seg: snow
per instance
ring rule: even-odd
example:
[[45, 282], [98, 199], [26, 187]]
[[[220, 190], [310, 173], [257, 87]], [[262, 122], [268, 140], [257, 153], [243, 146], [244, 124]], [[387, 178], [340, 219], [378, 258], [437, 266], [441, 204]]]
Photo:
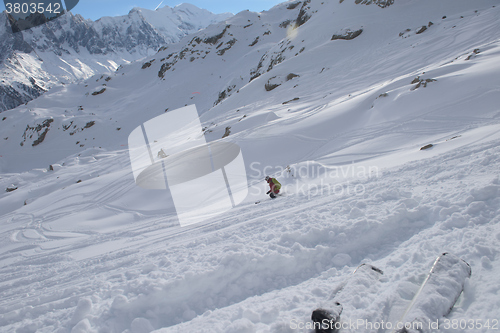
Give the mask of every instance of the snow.
[[[0, 194], [0, 330], [24, 332], [309, 332], [311, 310], [328, 305], [329, 296], [364, 262], [385, 271], [376, 284], [345, 289], [342, 321], [397, 322], [424, 280], [437, 256], [448, 251], [469, 263], [473, 272], [452, 312], [440, 320], [439, 332], [489, 332], [499, 327], [500, 222], [499, 173], [500, 154], [499, 11], [498, 1], [398, 0], [389, 7], [312, 0], [308, 5], [311, 18], [291, 35], [279, 24], [297, 17], [302, 5], [290, 10], [288, 2], [261, 13], [245, 12], [187, 37], [147, 59], [81, 82], [56, 87], [37, 99], [0, 115], [0, 190], [12, 186], [18, 189]], [[143, 189], [135, 184], [127, 143], [130, 133], [144, 122], [193, 103], [197, 107], [207, 143], [229, 142], [240, 146], [249, 185], [247, 198], [234, 208], [202, 222], [181, 227], [170, 191]], [[276, 176], [283, 186], [282, 195], [273, 201], [266, 196], [265, 175]], [[331, 40], [332, 34], [363, 27], [363, 32], [353, 40]], [[473, 330], [447, 327], [453, 320], [473, 320]], [[41, 133], [35, 128], [53, 118], [43, 142], [33, 146]], [[187, 48], [183, 54], [160, 79], [158, 71]], [[196, 41], [219, 35], [230, 24], [216, 45]], [[273, 78], [280, 86], [267, 92], [264, 85]], [[363, 326], [341, 332], [377, 332]], [[221, 55], [216, 54], [234, 38], [238, 40]], [[433, 22], [424, 33], [416, 34], [418, 28]], [[300, 76], [287, 81], [281, 79], [292, 73]], [[221, 139], [229, 126], [231, 135]], [[91, 93], [106, 88], [101, 95]], [[251, 80], [257, 70], [261, 75]]]
[[[439, 320], [447, 315], [459, 297], [467, 280], [471, 275], [471, 270], [469, 265], [464, 261], [450, 253], [445, 252], [436, 259], [429, 273], [419, 289], [415, 294], [410, 304], [408, 305], [399, 322], [404, 324], [410, 331], [418, 331], [431, 332], [439, 328]], [[399, 307], [395, 306], [391, 310], [394, 312]], [[399, 332], [405, 330], [395, 329]]]

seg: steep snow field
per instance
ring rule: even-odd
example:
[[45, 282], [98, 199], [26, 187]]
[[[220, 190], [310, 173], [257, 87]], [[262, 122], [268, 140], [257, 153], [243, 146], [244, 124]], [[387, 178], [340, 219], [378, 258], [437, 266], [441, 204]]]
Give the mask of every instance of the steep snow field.
[[[341, 321], [397, 322], [439, 253], [449, 251], [470, 263], [473, 273], [452, 312], [440, 322], [439, 332], [494, 332], [500, 329], [500, 196], [499, 166], [500, 162], [500, 6], [493, 0], [397, 0], [389, 6], [313, 1], [302, 3], [286, 2], [264, 13], [242, 12], [231, 19], [191, 35], [145, 60], [78, 84], [57, 87], [30, 103], [0, 114], [0, 190], [0, 263], [0, 331], [11, 332], [310, 332], [312, 309], [331, 306], [331, 294], [360, 263], [369, 263], [385, 271], [380, 281], [347, 294]], [[126, 141], [131, 131], [149, 119], [192, 103], [197, 106], [206, 140], [235, 142], [241, 147], [248, 177], [249, 194], [242, 205], [196, 225], [180, 227], [169, 191], [141, 189], [134, 183]], [[277, 200], [268, 199], [264, 175], [276, 176], [285, 189]], [[389, 330], [358, 326], [341, 332], [385, 332]], [[331, 37], [361, 30], [361, 34], [350, 41]], [[447, 324], [466, 319], [467, 328]]]

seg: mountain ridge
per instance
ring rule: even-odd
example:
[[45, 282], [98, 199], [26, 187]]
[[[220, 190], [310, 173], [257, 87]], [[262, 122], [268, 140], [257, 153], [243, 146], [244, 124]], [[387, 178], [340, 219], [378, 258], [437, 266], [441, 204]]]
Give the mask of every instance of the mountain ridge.
[[[208, 25], [232, 16], [230, 13], [214, 14], [192, 5], [185, 4], [173, 8], [166, 6], [155, 11], [138, 8], [131, 10], [128, 15], [117, 17], [105, 17], [95, 21], [85, 20], [81, 15], [69, 13], [47, 24], [18, 33], [11, 33], [8, 21], [3, 14], [0, 18], [0, 69], [3, 79], [0, 85], [0, 112], [24, 103], [39, 96], [53, 86], [60, 83], [65, 84], [86, 78], [96, 73], [115, 70], [120, 64], [130, 62], [154, 53], [162, 46], [177, 41], [186, 34], [194, 32]], [[24, 61], [18, 61], [21, 56]]]
[[[292, 109], [313, 97], [308, 91], [314, 90], [318, 79], [324, 81], [322, 98], [326, 104], [364, 95], [366, 89], [349, 77], [365, 77], [363, 85], [370, 80], [370, 87], [386, 86], [393, 75], [366, 61], [366, 51], [360, 49], [361, 45], [394, 59], [387, 63], [411, 83], [418, 75], [423, 80], [422, 87], [436, 85], [434, 78], [421, 75], [427, 65], [413, 56], [413, 49], [418, 48], [431, 59], [450, 61], [465, 54], [474, 58], [474, 50], [481, 46], [480, 39], [460, 41], [461, 53], [445, 48], [438, 50], [427, 50], [420, 45], [428, 39], [439, 39], [442, 33], [452, 35], [456, 26], [474, 20], [478, 14], [474, 13], [464, 19], [453, 13], [454, 9], [445, 7], [424, 17], [412, 17], [408, 20], [400, 20], [387, 27], [382, 24], [383, 18], [363, 24], [337, 14], [335, 22], [312, 33], [315, 28], [310, 20], [327, 20], [331, 13], [319, 10], [326, 5], [315, 2], [306, 1], [297, 6], [297, 2], [283, 3], [264, 13], [242, 12], [228, 21], [212, 25], [206, 29], [185, 37], [180, 42], [160, 48], [159, 52], [139, 63], [135, 63], [75, 85], [67, 85], [54, 90], [54, 96], [62, 96], [62, 92], [76, 95], [71, 99], [72, 107], [64, 106], [64, 96], [58, 104], [64, 109], [50, 111], [47, 115], [64, 111], [65, 118], [73, 113], [85, 115], [81, 128], [89, 121], [96, 121], [88, 113], [116, 114], [112, 122], [102, 119], [107, 124], [137, 116], [136, 122], [148, 120], [160, 111], [171, 110], [195, 103], [203, 121], [214, 118], [206, 124], [205, 133], [209, 141], [221, 138], [229, 126], [233, 135], [239, 126], [231, 122], [242, 117], [238, 113], [228, 118], [227, 112], [250, 112], [256, 103], [253, 96], [255, 90], [264, 89], [262, 97], [275, 108]], [[358, 5], [353, 2], [342, 2], [337, 9], [353, 15], [403, 15], [416, 2], [408, 0], [387, 7]], [[43, 98], [28, 103], [24, 116], [31, 115], [20, 128], [37, 125], [37, 108], [48, 108], [47, 100]], [[125, 132], [117, 133], [118, 137], [106, 143], [100, 141], [97, 146], [117, 147], [127, 140], [124, 136], [131, 125], [120, 126]], [[333, 36], [360, 29], [364, 30], [354, 40], [331, 40]], [[118, 101], [125, 104], [119, 112], [110, 108], [100, 112], [102, 101]], [[291, 22], [299, 20], [304, 15], [313, 17], [296, 29]], [[430, 27], [423, 33], [417, 34], [424, 24]], [[324, 80], [335, 72], [335, 80]], [[132, 112], [134, 108], [145, 110], [139, 114]], [[44, 142], [51, 141], [51, 131]], [[131, 75], [136, 82], [129, 84]], [[377, 96], [375, 104], [383, 100]], [[154, 96], [162, 96], [162, 103]], [[272, 92], [264, 88], [273, 86]], [[345, 86], [353, 90], [346, 93]], [[461, 1], [463, 7], [469, 1]], [[407, 54], [403, 58], [398, 53]], [[158, 103], [163, 105], [158, 111]], [[83, 107], [85, 112], [77, 111]], [[328, 61], [333, 56], [334, 62]]]

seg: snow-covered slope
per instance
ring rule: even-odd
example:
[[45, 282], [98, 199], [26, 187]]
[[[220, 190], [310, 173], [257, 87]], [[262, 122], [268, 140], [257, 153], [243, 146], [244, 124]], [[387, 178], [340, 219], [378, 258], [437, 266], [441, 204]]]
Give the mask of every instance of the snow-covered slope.
[[[311, 310], [328, 304], [329, 295], [360, 263], [367, 262], [384, 270], [384, 276], [374, 288], [360, 289], [350, 304], [344, 304], [343, 321], [397, 322], [437, 255], [448, 250], [470, 263], [473, 272], [458, 303], [441, 325], [439, 332], [486, 332], [498, 323], [500, 212], [499, 186], [500, 103], [500, 8], [497, 1], [442, 0], [350, 1], [313, 1], [283, 3], [263, 13], [242, 12], [229, 20], [186, 37], [142, 61], [76, 84], [57, 87], [27, 105], [3, 112], [0, 118], [0, 189], [0, 237], [0, 327], [7, 331], [75, 332], [309, 332]], [[206, 141], [232, 141], [241, 147], [250, 186], [249, 195], [243, 204], [203, 223], [180, 228], [169, 192], [141, 189], [135, 185], [127, 150], [128, 134], [147, 120], [192, 103], [198, 107]], [[283, 195], [273, 202], [265, 196], [265, 174], [275, 176], [283, 185]], [[473, 329], [461, 329], [446, 324], [464, 318]], [[350, 332], [376, 332], [361, 325]]]
[[128, 63], [155, 53], [161, 46], [178, 41], [187, 34], [195, 32], [211, 24], [230, 18], [232, 14], [216, 14], [189, 4], [182, 4], [173, 8], [166, 6], [155, 11], [135, 7], [127, 16], [101, 18], [95, 22], [83, 19], [80, 15], [67, 14], [48, 24], [19, 33], [12, 33], [6, 15], [0, 15], [0, 71], [2, 79], [0, 86], [0, 111], [11, 109], [36, 97], [56, 85], [69, 83], [88, 78], [94, 74], [114, 70], [121, 64]]

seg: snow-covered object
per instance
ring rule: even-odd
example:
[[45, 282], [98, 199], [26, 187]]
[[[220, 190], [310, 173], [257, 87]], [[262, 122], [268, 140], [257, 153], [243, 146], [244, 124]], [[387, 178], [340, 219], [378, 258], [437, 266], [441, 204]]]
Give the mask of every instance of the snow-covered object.
[[[380, 278], [384, 275], [382, 270], [369, 264], [360, 264], [350, 276], [333, 290], [331, 297], [327, 300], [322, 302], [322, 307], [313, 311], [311, 318], [314, 324], [315, 333], [332, 333], [337, 332], [342, 328], [349, 327], [349, 321], [352, 321], [351, 312], [353, 308], [356, 308], [359, 299], [366, 298], [370, 294], [377, 294], [380, 283]], [[343, 312], [346, 319], [341, 318]]]
[[393, 332], [401, 333], [428, 332], [433, 332], [439, 328], [439, 321], [445, 316], [449, 314], [463, 290], [467, 279], [471, 277], [471, 268], [469, 264], [451, 253], [442, 253], [435, 261], [429, 273], [398, 323], [396, 324], [396, 328]]
[[374, 291], [375, 286], [383, 275], [383, 271], [380, 269], [369, 264], [361, 264], [345, 281], [334, 289], [331, 298], [334, 303], [347, 304], [351, 303], [355, 294], [359, 295], [356, 297], [363, 297], [364, 294]]

